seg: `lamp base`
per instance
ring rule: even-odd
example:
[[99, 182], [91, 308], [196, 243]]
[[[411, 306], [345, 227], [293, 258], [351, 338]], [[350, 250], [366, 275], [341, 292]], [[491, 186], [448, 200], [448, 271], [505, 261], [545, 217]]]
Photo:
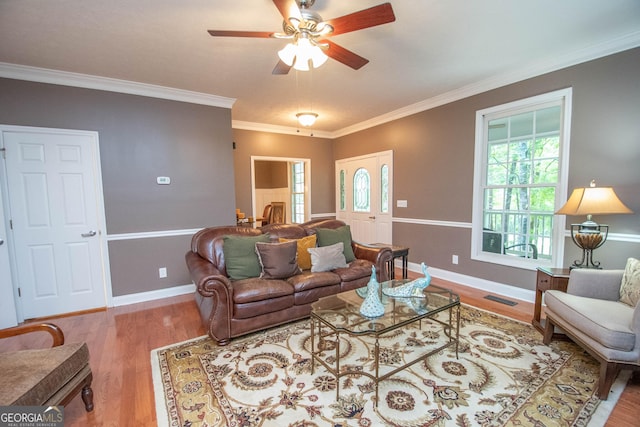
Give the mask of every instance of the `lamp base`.
[[593, 226], [585, 227], [585, 223], [580, 224], [571, 224], [571, 236], [573, 241], [582, 251], [582, 258], [579, 260], [575, 260], [569, 269], [580, 268], [602, 269], [600, 262], [594, 261], [593, 258], [593, 251], [603, 245], [607, 238], [608, 234], [608, 225], [600, 225], [596, 224]]
[[593, 260], [593, 250], [589, 249], [583, 248], [583, 254], [581, 260], [575, 260], [573, 264], [568, 268], [573, 269], [577, 268], [598, 269], [603, 269], [600, 265], [602, 263]]

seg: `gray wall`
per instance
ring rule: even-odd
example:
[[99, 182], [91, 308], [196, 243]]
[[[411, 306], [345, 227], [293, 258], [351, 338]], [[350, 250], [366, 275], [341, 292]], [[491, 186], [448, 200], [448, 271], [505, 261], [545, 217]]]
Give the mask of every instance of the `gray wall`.
[[[390, 149], [394, 150], [394, 198], [408, 200], [408, 208], [394, 208], [394, 217], [471, 223], [472, 219], [475, 115], [477, 110], [567, 87], [573, 87], [573, 107], [569, 175], [569, 193], [574, 187], [585, 186], [594, 178], [600, 186], [613, 186], [618, 196], [636, 213], [632, 215], [612, 215], [595, 219], [609, 224], [611, 233], [640, 234], [640, 81], [640, 48], [628, 51], [554, 72], [464, 99], [337, 139], [334, 143], [335, 158], [340, 159]], [[470, 260], [471, 229], [400, 223], [393, 223], [394, 243], [410, 247], [410, 262], [424, 261], [430, 266], [527, 289], [535, 289], [535, 272]], [[623, 268], [628, 256], [640, 257], [640, 244], [611, 240], [593, 254], [607, 268]], [[564, 266], [570, 265], [581, 253], [569, 238], [565, 246]], [[451, 264], [451, 254], [459, 254], [459, 265]], [[569, 217], [567, 223], [582, 222], [584, 218]]]
[[[107, 231], [108, 235], [188, 229], [233, 223], [235, 219], [235, 198], [231, 125], [231, 113], [229, 109], [102, 91], [6, 79], [0, 79], [0, 124], [98, 131], [99, 137]], [[188, 284], [190, 280], [183, 257], [189, 246], [190, 236], [109, 241], [113, 295], [118, 296]], [[156, 185], [156, 176], [171, 176], [171, 185]], [[168, 277], [162, 280], [158, 277], [158, 267], [167, 267]]]

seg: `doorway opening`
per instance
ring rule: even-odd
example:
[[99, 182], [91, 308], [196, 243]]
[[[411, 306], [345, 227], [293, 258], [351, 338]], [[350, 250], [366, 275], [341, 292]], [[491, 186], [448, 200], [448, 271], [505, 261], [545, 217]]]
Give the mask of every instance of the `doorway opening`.
[[265, 207], [273, 202], [280, 202], [284, 204], [286, 222], [295, 223], [302, 223], [310, 219], [311, 211], [311, 188], [310, 184], [311, 168], [311, 160], [303, 158], [269, 157], [256, 156], [251, 156], [252, 213], [254, 218], [261, 218]]

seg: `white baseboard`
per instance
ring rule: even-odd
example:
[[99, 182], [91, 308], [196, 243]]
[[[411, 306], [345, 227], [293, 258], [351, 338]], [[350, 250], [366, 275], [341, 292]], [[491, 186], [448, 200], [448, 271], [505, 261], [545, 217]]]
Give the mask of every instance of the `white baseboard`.
[[[429, 267], [429, 273], [434, 277], [453, 282], [461, 285], [479, 289], [514, 299], [533, 303], [535, 299], [535, 291], [523, 289], [512, 286], [474, 277], [432, 267]], [[163, 289], [120, 296], [112, 297], [112, 306], [121, 306], [149, 301], [181, 295], [195, 292], [195, 284], [189, 284]], [[421, 273], [420, 265], [416, 263], [408, 263], [409, 271]], [[398, 268], [402, 265], [396, 265]]]
[[[491, 281], [432, 267], [429, 267], [429, 274], [434, 277], [477, 289], [493, 293], [514, 299], [532, 303], [535, 301], [535, 290], [528, 290], [509, 285]], [[421, 268], [419, 264], [409, 262], [408, 269], [413, 272], [421, 273]]]
[[132, 304], [145, 302], [165, 298], [191, 293], [195, 292], [195, 284], [189, 284], [187, 285], [175, 286], [175, 287], [157, 290], [126, 295], [120, 296], [116, 296], [112, 298], [112, 306], [122, 306]]

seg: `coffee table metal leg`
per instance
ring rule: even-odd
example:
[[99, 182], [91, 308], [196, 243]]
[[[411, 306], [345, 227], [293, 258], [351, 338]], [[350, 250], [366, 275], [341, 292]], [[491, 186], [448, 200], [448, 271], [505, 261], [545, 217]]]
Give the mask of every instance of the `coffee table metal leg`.
[[456, 308], [457, 315], [456, 322], [456, 345], [455, 343], [456, 351], [456, 359], [458, 359], [459, 338], [460, 318], [460, 305], [457, 305]]

